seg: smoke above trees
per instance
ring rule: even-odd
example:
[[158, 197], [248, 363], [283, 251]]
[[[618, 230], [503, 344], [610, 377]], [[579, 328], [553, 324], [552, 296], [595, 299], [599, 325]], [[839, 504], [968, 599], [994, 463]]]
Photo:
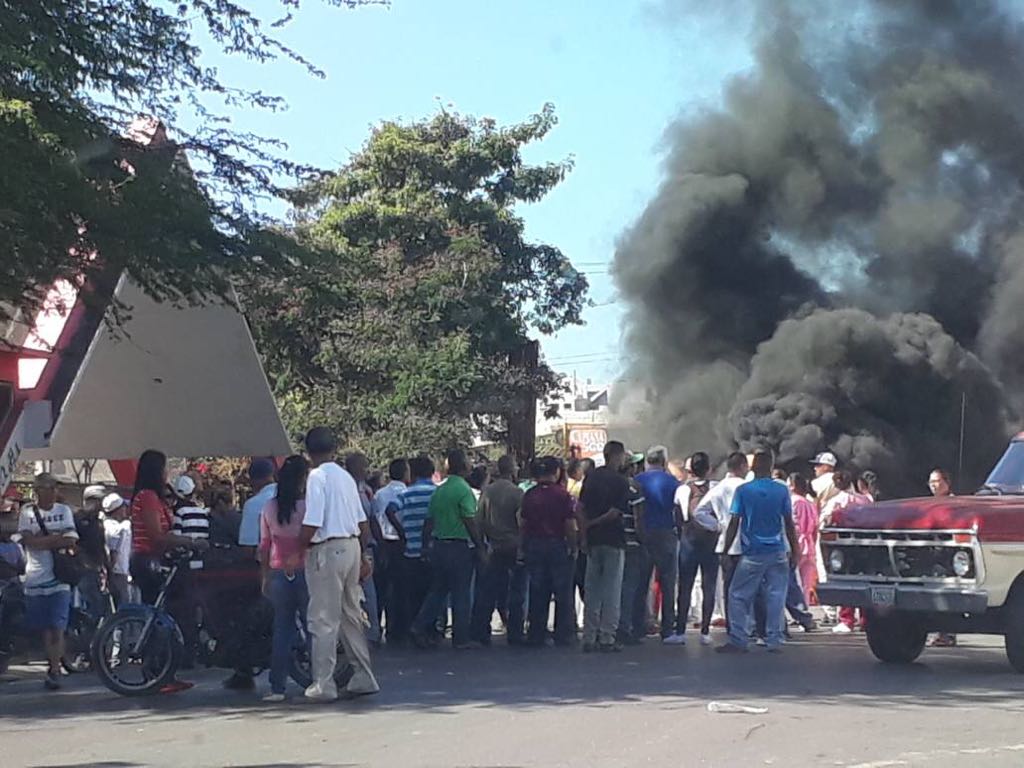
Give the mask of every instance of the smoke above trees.
[[770, 2], [755, 5], [755, 68], [728, 81], [720, 108], [683, 119], [670, 127], [663, 181], [647, 208], [619, 240], [612, 273], [628, 309], [625, 332], [630, 393], [619, 409], [638, 430], [637, 438], [667, 440], [679, 452], [772, 446], [783, 463], [795, 466], [828, 448], [860, 469], [874, 468], [892, 494], [922, 488], [929, 469], [938, 464], [957, 470], [962, 406], [965, 397], [963, 487], [980, 481], [1007, 439], [1024, 402], [1024, 220], [1020, 217], [1024, 174], [1024, 102], [1016, 97], [1024, 74], [1024, 29], [1007, 4], [927, 0], [866, 0], [840, 4]]

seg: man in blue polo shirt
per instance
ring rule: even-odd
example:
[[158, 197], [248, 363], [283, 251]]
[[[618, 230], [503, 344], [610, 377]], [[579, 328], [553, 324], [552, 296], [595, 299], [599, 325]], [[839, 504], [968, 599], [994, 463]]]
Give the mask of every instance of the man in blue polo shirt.
[[800, 551], [793, 521], [790, 495], [787, 487], [770, 478], [774, 460], [771, 451], [759, 450], [754, 453], [751, 468], [755, 479], [738, 487], [733, 497], [725, 547], [727, 552], [739, 534], [742, 554], [733, 576], [728, 595], [729, 641], [716, 650], [725, 653], [741, 653], [746, 651], [750, 635], [753, 603], [760, 589], [764, 588], [767, 619], [767, 646], [769, 651], [779, 652], [784, 639], [784, 610], [792, 554]]
[[640, 522], [640, 535], [648, 556], [645, 583], [649, 582], [652, 569], [656, 569], [661, 591], [661, 637], [664, 644], [675, 645], [685, 644], [684, 636], [675, 634], [676, 589], [678, 572], [679, 540], [677, 530], [678, 521], [675, 509], [675, 495], [680, 483], [667, 471], [668, 458], [666, 447], [654, 446], [648, 449], [646, 456], [647, 471], [634, 477], [643, 492], [645, 502], [643, 518]]

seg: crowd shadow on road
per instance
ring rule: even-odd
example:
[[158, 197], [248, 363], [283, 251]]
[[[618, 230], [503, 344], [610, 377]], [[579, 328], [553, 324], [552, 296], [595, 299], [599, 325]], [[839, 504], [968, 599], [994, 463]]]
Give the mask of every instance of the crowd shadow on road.
[[895, 708], [982, 707], [1024, 711], [1024, 678], [1011, 670], [1001, 649], [989, 639], [952, 649], [928, 650], [915, 665], [885, 666], [872, 658], [861, 635], [841, 637], [822, 634], [800, 637], [777, 656], [755, 647], [745, 656], [721, 656], [708, 647], [665, 648], [655, 641], [619, 654], [581, 654], [578, 649], [511, 649], [497, 639], [492, 649], [463, 652], [440, 649], [433, 651], [382, 651], [374, 659], [383, 691], [378, 696], [349, 703], [314, 705], [305, 703], [298, 688], [288, 704], [268, 706], [260, 702], [258, 692], [239, 693], [222, 690], [217, 682], [224, 672], [206, 671], [196, 674], [197, 688], [176, 695], [129, 699], [110, 693], [91, 676], [76, 676], [60, 694], [47, 694], [32, 677], [0, 686], [0, 730], [20, 725], [31, 728], [41, 710], [49, 723], [60, 717], [102, 716], [105, 722], [143, 723], [150, 718], [206, 718], [213, 714], [221, 721], [267, 719], [307, 722], [335, 710], [355, 717], [410, 710], [440, 717], [454, 716], [464, 707], [524, 709], [550, 707], [616, 707], [639, 701], [670, 709], [702, 708], [710, 701], [736, 701], [770, 706], [787, 703]]

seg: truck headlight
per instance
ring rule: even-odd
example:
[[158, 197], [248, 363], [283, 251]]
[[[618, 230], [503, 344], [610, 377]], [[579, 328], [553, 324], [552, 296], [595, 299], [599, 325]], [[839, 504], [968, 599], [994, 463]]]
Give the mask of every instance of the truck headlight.
[[952, 563], [954, 572], [958, 577], [964, 577], [971, 571], [972, 565], [972, 561], [971, 554], [964, 550], [959, 550], [954, 554]]
[[829, 570], [833, 573], [839, 573], [842, 571], [845, 564], [845, 557], [842, 551], [838, 549], [833, 549], [829, 555]]

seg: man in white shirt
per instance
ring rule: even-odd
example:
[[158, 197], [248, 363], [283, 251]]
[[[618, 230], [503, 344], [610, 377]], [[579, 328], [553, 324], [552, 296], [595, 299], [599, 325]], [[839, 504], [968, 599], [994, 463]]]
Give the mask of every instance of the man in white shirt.
[[815, 476], [811, 483], [820, 514], [826, 504], [837, 492], [834, 483], [834, 474], [839, 461], [832, 452], [824, 452], [819, 454], [812, 460]]
[[[729, 552], [725, 552], [726, 534], [730, 518], [732, 502], [736, 489], [746, 482], [746, 476], [749, 471], [749, 464], [745, 453], [733, 452], [726, 459], [727, 474], [717, 485], [706, 494], [693, 514], [710, 513], [717, 518], [721, 526], [721, 531], [715, 551], [720, 554], [723, 585], [723, 598], [727, 597], [736, 565], [742, 555], [741, 545], [738, 541], [734, 542]], [[728, 626], [728, 603], [726, 599], [725, 609]]]
[[306, 435], [306, 448], [313, 467], [307, 481], [302, 539], [309, 548], [306, 559], [306, 575], [309, 592], [308, 624], [312, 639], [312, 685], [304, 692], [308, 699], [331, 702], [339, 697], [334, 679], [339, 635], [346, 654], [355, 671], [346, 688], [346, 697], [353, 697], [378, 693], [379, 686], [372, 672], [368, 642], [364, 632], [366, 624], [361, 604], [362, 592], [360, 581], [372, 574], [371, 559], [362, 552], [369, 536], [368, 524], [355, 479], [334, 460], [338, 442], [329, 428], [317, 427]]
[[104, 497], [102, 504], [105, 517], [104, 522], [105, 539], [111, 563], [108, 586], [117, 608], [129, 602], [129, 570], [131, 550], [131, 524], [128, 518], [128, 504], [118, 493], [111, 493]]
[[57, 483], [55, 478], [46, 472], [36, 476], [34, 483], [36, 502], [24, 506], [21, 511], [18, 535], [27, 557], [24, 581], [25, 607], [25, 623], [28, 629], [41, 631], [49, 666], [44, 685], [49, 690], [59, 689], [61, 682], [61, 660], [64, 650], [64, 634], [70, 614], [71, 586], [57, 579], [54, 570], [54, 550], [72, 550], [79, 539], [72, 511], [68, 506], [57, 502]]

